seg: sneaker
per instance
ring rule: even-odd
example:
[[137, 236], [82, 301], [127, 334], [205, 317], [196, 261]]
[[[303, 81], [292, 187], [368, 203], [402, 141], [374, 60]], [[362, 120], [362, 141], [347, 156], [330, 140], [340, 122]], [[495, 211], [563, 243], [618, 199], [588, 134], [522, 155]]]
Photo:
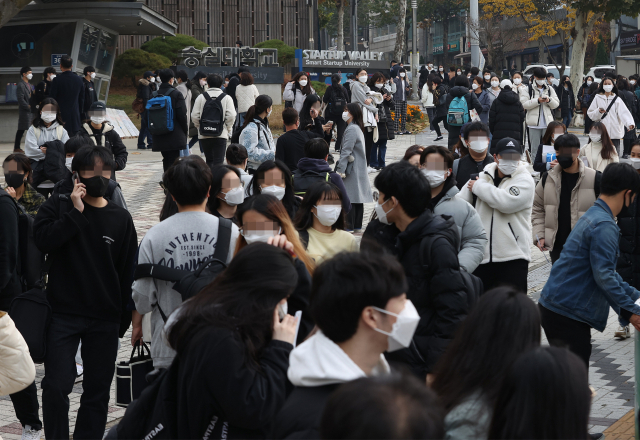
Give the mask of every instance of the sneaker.
[[32, 429], [30, 425], [25, 425], [22, 430], [22, 433], [21, 440], [40, 440], [41, 436], [41, 430], [36, 430]]
[[76, 363], [77, 378], [83, 375], [83, 366], [79, 364]]
[[369, 166], [367, 168], [367, 173], [374, 173], [375, 171], [375, 169]]
[[630, 331], [629, 326], [619, 326], [618, 330], [614, 333], [614, 337], [616, 338], [625, 339], [630, 338]]
[[145, 146], [138, 146], [137, 149], [140, 150], [145, 150], [148, 148]]
[[403, 133], [406, 134], [411, 134], [411, 132], [407, 130]]
[[605, 440], [605, 435], [602, 433], [592, 433], [594, 434], [589, 433], [588, 436], [589, 439], [594, 440]]
[[438, 141], [443, 139], [443, 136], [437, 136], [434, 140], [434, 141]]
[[403, 135], [403, 132], [399, 131], [398, 131], [394, 134], [399, 135]]

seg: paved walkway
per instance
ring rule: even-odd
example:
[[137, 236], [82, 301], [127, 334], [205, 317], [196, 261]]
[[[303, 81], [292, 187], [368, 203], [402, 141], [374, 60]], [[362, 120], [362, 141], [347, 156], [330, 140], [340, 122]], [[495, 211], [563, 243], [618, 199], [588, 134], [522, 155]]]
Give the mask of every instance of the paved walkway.
[[[589, 374], [591, 383], [597, 392], [592, 405], [590, 432], [602, 432], [615, 424], [633, 408], [634, 379], [633, 338], [624, 341], [614, 340], [613, 333], [618, 325], [616, 314], [611, 310], [607, 328], [603, 334], [592, 330], [592, 339], [594, 346]], [[121, 185], [136, 227], [140, 241], [147, 230], [157, 222], [163, 199], [163, 193], [158, 183], [161, 179], [162, 167], [160, 154], [146, 151], [139, 152], [135, 150], [135, 142], [125, 141], [130, 153], [129, 162], [125, 170], [118, 173], [117, 179]], [[532, 260], [529, 271], [529, 296], [536, 302], [549, 274], [550, 266], [545, 257], [536, 247], [532, 245]], [[444, 141], [432, 142], [436, 135], [419, 134], [401, 136], [388, 143], [387, 164], [395, 162], [402, 158], [406, 149], [413, 144], [428, 145], [438, 144], [446, 147], [446, 135]], [[19, 439], [22, 427], [17, 422], [10, 399], [6, 397], [0, 397], [0, 435], [6, 439]], [[78, 380], [70, 396], [70, 423], [73, 431], [82, 388], [82, 381]], [[124, 409], [114, 406], [114, 390], [112, 385], [112, 391], [108, 417], [108, 426], [113, 424], [124, 415]], [[130, 333], [123, 340], [117, 360], [127, 359], [131, 355]], [[40, 396], [40, 382], [44, 374], [43, 365], [37, 365], [37, 379]], [[0, 157], [5, 157], [10, 152], [11, 146], [0, 144]], [[365, 224], [370, 217], [374, 204], [366, 204], [365, 209]], [[616, 425], [617, 438], [626, 438]], [[586, 136], [580, 136], [582, 145], [586, 143]], [[629, 430], [629, 420], [626, 419], [625, 432]], [[370, 174], [372, 184], [376, 174]], [[0, 174], [0, 183], [4, 179]], [[542, 342], [546, 345], [546, 337]]]

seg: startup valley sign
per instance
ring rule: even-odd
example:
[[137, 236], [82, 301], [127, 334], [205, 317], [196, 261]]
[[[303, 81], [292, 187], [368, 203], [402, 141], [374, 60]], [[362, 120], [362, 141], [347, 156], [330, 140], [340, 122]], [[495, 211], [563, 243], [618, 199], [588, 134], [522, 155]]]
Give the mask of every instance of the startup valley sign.
[[375, 69], [389, 69], [389, 62], [383, 59], [383, 52], [357, 51], [349, 51], [303, 50], [303, 67], [316, 67], [334, 69], [352, 69], [356, 68]]

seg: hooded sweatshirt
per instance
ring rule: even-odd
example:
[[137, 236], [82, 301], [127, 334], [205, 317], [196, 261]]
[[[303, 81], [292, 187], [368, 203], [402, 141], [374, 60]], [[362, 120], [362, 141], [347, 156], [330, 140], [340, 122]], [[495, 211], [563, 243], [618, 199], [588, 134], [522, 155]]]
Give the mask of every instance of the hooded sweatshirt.
[[[319, 438], [319, 432], [320, 420], [326, 401], [334, 390], [341, 384], [367, 376], [338, 345], [325, 336], [322, 332], [318, 332], [294, 349], [291, 353], [289, 360], [288, 378], [295, 387], [282, 409], [276, 418], [271, 438], [303, 438], [308, 439]], [[390, 368], [382, 353], [379, 363], [372, 371], [372, 376], [389, 374]]]
[[297, 170], [300, 174], [306, 171], [325, 172], [330, 172], [329, 178], [330, 182], [337, 186], [342, 193], [343, 201], [342, 205], [345, 213], [348, 213], [351, 209], [351, 203], [342, 179], [339, 174], [331, 170], [331, 168], [325, 159], [319, 159], [303, 157], [298, 161]]

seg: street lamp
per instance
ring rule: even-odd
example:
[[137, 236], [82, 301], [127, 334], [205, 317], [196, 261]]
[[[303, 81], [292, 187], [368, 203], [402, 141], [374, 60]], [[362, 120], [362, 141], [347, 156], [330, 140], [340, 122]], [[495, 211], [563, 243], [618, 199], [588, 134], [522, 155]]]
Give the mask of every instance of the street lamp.
[[418, 89], [417, 66], [419, 62], [417, 54], [417, 0], [412, 0], [411, 6], [412, 8], [413, 20], [412, 27], [413, 33], [412, 46], [412, 60], [411, 64], [412, 76], [412, 91], [411, 100], [419, 100], [417, 89]]
[[479, 31], [479, 21], [478, 0], [470, 0], [470, 23], [471, 21], [470, 29], [471, 27], [470, 37], [471, 67], [479, 67], [480, 63], [480, 52], [478, 35]]

